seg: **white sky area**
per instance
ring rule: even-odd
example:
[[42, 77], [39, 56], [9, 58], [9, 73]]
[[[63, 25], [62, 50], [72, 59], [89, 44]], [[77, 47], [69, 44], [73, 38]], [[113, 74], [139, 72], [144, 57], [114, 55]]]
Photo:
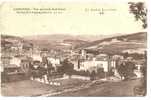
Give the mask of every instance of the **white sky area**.
[[[83, 35], [111, 35], [119, 33], [133, 33], [143, 31], [147, 31], [142, 28], [142, 26], [141, 22], [137, 21], [135, 21], [134, 15], [129, 13], [129, 7], [127, 2], [119, 2], [114, 3], [110, 2], [106, 3], [97, 3], [93, 2], [89, 3], [68, 3], [46, 2], [26, 3], [5, 2], [0, 4], [0, 30], [2, 34], [14, 35], [21, 36], [35, 35], [42, 34], [62, 34]], [[13, 9], [15, 8], [65, 8], [66, 10], [61, 14], [17, 14]], [[113, 11], [104, 11], [104, 15], [100, 15], [99, 16], [98, 11], [90, 11], [86, 12], [85, 9], [103, 9], [116, 9]]]

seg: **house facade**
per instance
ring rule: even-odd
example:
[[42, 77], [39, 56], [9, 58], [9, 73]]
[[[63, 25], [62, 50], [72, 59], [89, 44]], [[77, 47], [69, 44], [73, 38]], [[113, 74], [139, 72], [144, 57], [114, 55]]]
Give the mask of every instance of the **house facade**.
[[98, 69], [101, 68], [105, 71], [103, 72], [109, 72], [109, 70], [116, 67], [116, 60], [113, 59], [106, 54], [100, 54], [96, 56], [92, 56], [92, 54], [87, 54], [86, 52], [82, 50], [81, 57], [79, 57], [79, 59], [75, 61], [72, 61], [72, 62], [74, 65], [74, 69], [78, 71], [82, 70], [91, 72], [93, 71], [97, 72]]

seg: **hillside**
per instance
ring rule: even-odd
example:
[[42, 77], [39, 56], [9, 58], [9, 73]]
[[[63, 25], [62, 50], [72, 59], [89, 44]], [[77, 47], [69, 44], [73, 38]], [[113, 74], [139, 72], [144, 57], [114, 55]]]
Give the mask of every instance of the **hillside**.
[[[96, 41], [89, 41], [84, 39], [83, 40], [81, 35], [81, 37], [77, 37], [70, 35], [63, 35], [56, 34], [50, 35], [32, 36], [25, 37], [23, 38], [14, 36], [2, 35], [1, 36], [1, 44], [3, 47], [5, 43], [6, 44], [12, 45], [18, 42], [21, 42], [25, 44], [33, 44], [35, 48], [36, 47], [38, 47], [40, 49], [46, 48], [49, 49], [58, 49], [60, 50], [71, 49], [73, 46], [75, 50], [82, 49], [86, 49], [93, 50], [105, 53], [109, 53], [116, 54], [120, 53], [125, 50], [136, 49], [146, 49], [147, 47], [147, 33], [143, 32], [140, 32], [138, 33], [129, 34], [117, 36], [107, 37], [103, 39], [101, 39], [95, 40], [96, 38], [94, 40]], [[93, 38], [93, 37], [94, 36], [90, 37]], [[85, 38], [87, 37], [86, 35]], [[5, 42], [4, 40], [5, 38]]]
[[55, 49], [53, 50], [58, 49], [56, 50], [60, 49], [58, 50], [67, 49], [71, 49], [71, 47], [76, 47], [77, 45], [81, 45], [89, 42], [82, 40], [81, 40], [71, 35], [60, 35], [58, 34], [54, 35], [56, 34], [50, 35], [42, 35], [34, 36], [20, 37], [16, 36], [6, 35], [2, 34], [4, 35], [1, 35], [1, 46], [3, 47], [7, 46], [9, 48], [14, 45], [19, 43], [28, 44], [28, 43], [33, 44], [33, 46], [39, 49], [45, 49], [43, 48], [50, 49]]
[[88, 38], [84, 36], [82, 37], [83, 36], [80, 37], [72, 35], [60, 34], [52, 34], [48, 35], [42, 35], [28, 36], [24, 37], [24, 39], [33, 43], [34, 45], [35, 46], [40, 48], [55, 49], [68, 49], [72, 47], [70, 46], [75, 47], [79, 45], [82, 45], [88, 43], [87, 39]]
[[147, 33], [143, 32], [139, 32], [141, 33], [135, 33], [126, 35], [116, 36], [112, 37], [99, 40], [91, 42], [91, 43], [83, 45], [83, 46], [77, 48], [80, 49], [86, 49], [97, 50], [104, 53], [116, 54], [120, 53], [124, 50], [133, 49], [139, 49], [144, 48], [144, 50], [147, 46]]
[[60, 41], [73, 39], [74, 40], [78, 40], [89, 41], [93, 41], [98, 40], [109, 36], [103, 35], [81, 35], [83, 34], [79, 35], [65, 34], [61, 33], [63, 34], [58, 34], [60, 33], [56, 34], [50, 33], [52, 34], [41, 34], [37, 35], [25, 36], [24, 38], [28, 40], [43, 40], [52, 41], [50, 42], [55, 41], [55, 42], [58, 41], [56, 42]]
[[1, 34], [1, 47], [2, 51], [9, 50], [12, 46], [16, 46], [15, 47], [20, 45], [18, 44], [23, 44], [23, 48], [25, 49], [32, 48], [33, 44], [29, 41], [23, 39], [25, 38], [23, 38], [16, 36], [7, 35]]

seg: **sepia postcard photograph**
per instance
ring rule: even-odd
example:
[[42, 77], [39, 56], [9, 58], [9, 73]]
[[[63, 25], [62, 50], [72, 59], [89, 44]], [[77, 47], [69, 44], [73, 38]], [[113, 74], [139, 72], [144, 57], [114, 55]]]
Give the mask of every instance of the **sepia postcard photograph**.
[[0, 31], [1, 37], [0, 39], [1, 43], [0, 55], [1, 57], [0, 62], [1, 80], [0, 78], [1, 88], [1, 96], [4, 97], [74, 97], [145, 97], [147, 94], [147, 68], [148, 70], [147, 61], [147, 11], [146, 0], [127, 0], [123, 2], [116, 2], [21, 2], [17, 1], [11, 2], [0, 2]]

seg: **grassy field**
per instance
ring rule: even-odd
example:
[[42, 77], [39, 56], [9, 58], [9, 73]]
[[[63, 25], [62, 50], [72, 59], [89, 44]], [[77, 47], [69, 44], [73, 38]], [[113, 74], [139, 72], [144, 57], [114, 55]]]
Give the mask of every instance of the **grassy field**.
[[141, 84], [141, 80], [139, 79], [123, 81], [115, 82], [108, 81], [110, 82], [105, 82], [99, 81], [95, 83], [88, 81], [81, 80], [77, 79], [65, 79], [63, 80], [59, 80], [57, 81], [61, 83], [61, 86], [54, 86], [45, 84], [35, 81], [27, 80], [15, 82], [8, 83], [2, 84], [1, 93], [2, 91], [2, 96], [85, 96], [83, 97], [88, 96], [135, 96], [134, 91], [134, 87], [142, 85]]
[[66, 90], [64, 89], [74, 88], [76, 86], [80, 86], [84, 84], [88, 83], [88, 81], [86, 81], [75, 79], [67, 79], [63, 80], [59, 80], [57, 81], [61, 83], [61, 86], [57, 86], [44, 84], [39, 82], [30, 80], [26, 80], [14, 82], [7, 83], [3, 83], [1, 87], [2, 87], [1, 90], [2, 96], [39, 96], [43, 94], [49, 94], [60, 91], [60, 92]]
[[57, 95], [55, 96], [83, 96], [81, 97], [85, 96], [83, 97], [88, 96], [102, 96], [104, 97], [109, 96], [113, 97], [111, 96], [135, 96], [134, 91], [134, 87], [139, 86], [140, 86], [141, 82], [140, 78], [135, 80], [124, 81], [118, 82], [111, 82], [99, 83], [91, 85], [90, 87], [86, 88], [76, 91], [70, 92], [72, 91], [64, 93]]

